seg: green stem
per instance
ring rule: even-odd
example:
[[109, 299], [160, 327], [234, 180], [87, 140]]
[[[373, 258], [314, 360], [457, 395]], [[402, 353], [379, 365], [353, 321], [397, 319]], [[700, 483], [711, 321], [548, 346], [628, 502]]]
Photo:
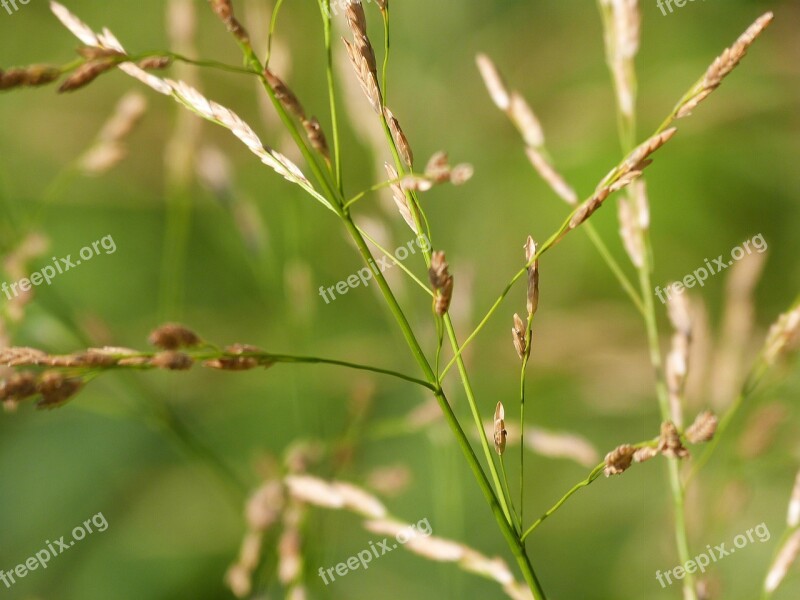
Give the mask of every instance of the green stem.
[[270, 24], [268, 35], [266, 56], [264, 62], [264, 63], [268, 67], [271, 56], [272, 48], [272, 43], [277, 25], [277, 21], [280, 9], [283, 3], [283, 0], [277, 0], [271, 15]]
[[360, 233], [375, 246], [385, 255], [392, 260], [393, 263], [398, 266], [419, 286], [429, 295], [433, 297], [433, 293], [428, 286], [427, 286], [403, 264], [391, 254], [391, 252], [384, 248], [362, 228], [357, 226]]
[[644, 316], [644, 306], [640, 296], [629, 279], [625, 274], [618, 262], [614, 258], [603, 240], [591, 222], [586, 222], [584, 225], [587, 234], [594, 245], [624, 290], [628, 295], [640, 313]]
[[[484, 427], [483, 422], [463, 358], [459, 355], [456, 362], [469, 405], [489, 469], [504, 514], [508, 522], [512, 523], [508, 502], [502, 490], [500, 480]], [[450, 317], [447, 313], [444, 317], [445, 327], [454, 352], [459, 346], [455, 331]]]
[[[469, 441], [438, 382], [435, 375], [420, 346], [405, 315], [380, 271], [372, 266], [374, 262], [369, 249], [349, 214], [344, 213], [343, 220], [365, 263], [371, 268], [381, 291], [407, 342], [416, 360], [429, 382], [437, 386], [435, 396], [452, 431], [505, 538], [536, 600], [546, 600], [546, 596], [539, 582], [532, 565], [510, 521], [506, 516], [507, 509], [503, 509], [472, 448]], [[482, 441], [486, 444], [486, 437], [480, 424]], [[452, 328], [447, 317], [445, 323], [451, 333]], [[496, 477], [493, 461], [490, 465]]]
[[[644, 266], [639, 270], [640, 276], [640, 286], [645, 303], [645, 320], [651, 363], [656, 376], [656, 386], [662, 420], [666, 421], [671, 419], [671, 414], [667, 387], [665, 381], [653, 300], [651, 292], [651, 284], [649, 270], [649, 259], [646, 257]], [[674, 531], [680, 563], [685, 564], [691, 559], [685, 518], [684, 495], [684, 488], [680, 480], [679, 459], [675, 458], [668, 458], [668, 474], [672, 495], [674, 511]], [[685, 600], [697, 600], [693, 574], [687, 573], [683, 584]], [[650, 256], [649, 247], [644, 255]]]
[[[500, 455], [499, 459], [505, 492], [508, 498], [511, 498], [512, 496], [505, 466], [504, 456]], [[511, 504], [511, 508], [514, 519], [514, 526], [518, 536], [521, 533], [522, 527], [522, 518], [520, 514], [518, 514], [512, 502]]]
[[606, 463], [599, 463], [591, 472], [588, 477], [574, 486], [551, 508], [540, 517], [522, 534], [521, 539], [524, 542], [527, 537], [543, 522], [554, 513], [574, 494], [578, 491], [594, 482], [602, 473]]
[[525, 333], [526, 339], [525, 353], [523, 355], [520, 373], [520, 473], [520, 506], [519, 510], [520, 518], [520, 523], [524, 522], [524, 498], [525, 476], [524, 462], [525, 452], [524, 442], [525, 424], [525, 377], [527, 364], [529, 359], [532, 340], [531, 330], [533, 318], [533, 314], [529, 314]]
[[335, 365], [357, 370], [369, 371], [390, 376], [414, 383], [433, 391], [437, 389], [435, 385], [426, 381], [389, 369], [345, 361], [341, 360], [316, 357], [289, 355], [278, 355], [270, 354], [269, 357], [277, 362], [288, 363], [324, 364]]
[[388, 78], [387, 78], [390, 53], [390, 31], [389, 8], [389, 4], [388, 1], [382, 11], [384, 29], [384, 56], [382, 68], [382, 89], [384, 102], [386, 102], [388, 95]]
[[340, 146], [339, 125], [337, 111], [333, 65], [332, 37], [331, 32], [331, 19], [330, 0], [319, 0], [319, 4], [322, 15], [324, 31], [324, 36], [326, 52], [326, 73], [331, 121], [332, 125], [333, 143], [333, 158], [336, 186], [340, 194], [343, 195], [342, 167], [340, 156]]

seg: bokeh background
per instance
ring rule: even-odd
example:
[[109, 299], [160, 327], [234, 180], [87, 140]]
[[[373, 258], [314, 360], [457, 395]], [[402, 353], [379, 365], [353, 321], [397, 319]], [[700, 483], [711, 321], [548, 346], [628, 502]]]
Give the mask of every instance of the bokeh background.
[[[182, 320], [216, 343], [248, 342], [272, 351], [348, 358], [416, 373], [416, 366], [375, 290], [359, 288], [327, 305], [316, 293], [360, 269], [359, 258], [332, 216], [259, 163], [234, 138], [116, 72], [71, 95], [56, 95], [52, 87], [0, 95], [0, 244], [5, 255], [34, 230], [49, 238], [49, 251], [31, 263], [32, 270], [110, 234], [118, 251], [98, 257], [37, 290], [21, 322], [7, 324], [14, 343], [64, 352], [99, 343], [145, 348], [147, 333], [163, 319]], [[186, 439], [197, 440], [251, 489], [300, 440], [316, 441], [324, 451], [310, 472], [369, 485], [377, 469], [392, 468], [408, 482], [385, 500], [394, 515], [412, 521], [428, 518], [435, 533], [511, 559], [459, 450], [438, 418], [413, 428], [407, 415], [430, 400], [420, 390], [399, 381], [323, 367], [279, 365], [268, 371], [112, 374], [99, 378], [64, 409], [38, 413], [30, 404], [0, 418], [0, 569], [12, 567], [99, 511], [110, 525], [8, 590], [0, 587], [1, 597], [24, 600], [230, 598], [222, 578], [244, 535], [242, 499]], [[424, 198], [437, 246], [446, 250], [456, 278], [455, 320], [463, 339], [522, 263], [521, 246], [527, 234], [543, 240], [561, 223], [567, 209], [535, 176], [510, 125], [489, 101], [473, 62], [476, 51], [488, 52], [539, 114], [556, 164], [584, 197], [619, 158], [612, 90], [604, 62], [600, 20], [594, 2], [471, 2], [408, 0], [394, 2], [390, 99], [420, 161], [441, 148], [476, 167], [466, 188], [439, 187]], [[769, 257], [755, 296], [754, 330], [744, 354], [755, 354], [768, 324], [795, 299], [800, 281], [800, 111], [800, 6], [796, 1], [712, 0], [690, 3], [667, 16], [645, 0], [640, 57], [640, 139], [652, 130], [719, 52], [764, 10], [775, 10], [776, 21], [722, 88], [696, 111], [648, 171], [657, 283], [681, 277], [760, 232], [769, 244]], [[532, 425], [584, 435], [601, 455], [618, 444], [652, 437], [659, 421], [642, 328], [634, 310], [583, 233], [577, 231], [541, 260], [541, 297], [530, 367], [528, 416]], [[654, 573], [677, 565], [664, 464], [654, 461], [582, 491], [532, 536], [528, 546], [541, 579], [552, 598], [590, 600], [679, 598], [678, 587], [661, 590]], [[786, 504], [800, 459], [797, 368], [748, 403], [688, 499], [692, 548], [698, 552], [764, 522], [773, 536], [717, 563], [709, 579], [719, 598], [755, 598], [784, 526]], [[325, 588], [315, 571], [339, 563], [375, 539], [349, 514], [312, 510], [305, 527], [306, 581], [311, 598], [500, 598], [500, 590], [489, 581], [397, 551]], [[280, 21], [273, 62], [312, 112], [328, 126], [320, 23], [315, 2], [287, 2]], [[482, 412], [488, 417], [498, 399], [515, 407], [519, 365], [508, 334], [512, 312], [524, 310], [524, 290], [517, 288], [466, 354]], [[0, 66], [72, 61], [77, 41], [52, 17], [44, 0], [33, 0], [11, 15], [0, 9]], [[68, 6], [95, 28], [107, 25], [132, 52], [167, 48], [166, 2], [70, 2]], [[128, 158], [102, 177], [87, 177], [74, 168], [121, 96], [134, 88], [147, 96], [150, 108], [127, 140]], [[253, 81], [242, 75], [189, 70], [207, 95], [238, 111], [269, 144], [295, 156]], [[346, 188], [350, 196], [372, 184], [385, 153], [374, 155], [367, 102], [353, 93], [344, 134]], [[528, 454], [526, 515], [540, 514], [589, 471], [582, 464]], [[374, 194], [357, 205], [358, 218], [393, 249], [412, 237], [386, 199]], [[196, 56], [240, 64], [237, 48], [203, 2], [197, 2]], [[183, 138], [190, 162], [216, 148], [230, 161], [233, 189], [221, 195], [207, 185], [209, 163], [179, 176]], [[429, 350], [436, 340], [426, 299], [395, 271], [390, 278]], [[696, 291], [716, 335], [727, 300], [725, 273]], [[237, 1], [239, 14], [263, 50], [269, 1]], [[692, 382], [691, 414], [710, 404], [715, 363], [706, 361]], [[592, 219], [626, 268], [613, 208]], [[260, 578], [260, 597], [281, 598], [272, 546]], [[472, 424], [454, 372], [446, 383], [459, 415]], [[800, 577], [796, 568], [776, 598], [798, 598]], [[423, 277], [419, 260], [407, 265]], [[516, 474], [515, 451], [507, 464]]]

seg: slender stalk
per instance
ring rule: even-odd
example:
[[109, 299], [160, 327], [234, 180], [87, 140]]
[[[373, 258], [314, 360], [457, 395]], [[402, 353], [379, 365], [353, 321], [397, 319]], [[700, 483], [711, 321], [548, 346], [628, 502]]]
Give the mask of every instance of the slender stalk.
[[644, 305], [638, 292], [633, 285], [611, 253], [599, 233], [591, 222], [586, 222], [583, 225], [588, 236], [620, 284], [640, 313], [644, 315]]
[[267, 67], [271, 58], [272, 48], [272, 43], [277, 25], [278, 16], [284, 0], [277, 0], [273, 9], [270, 21], [270, 24], [267, 42], [267, 49], [264, 63]]
[[357, 370], [369, 371], [390, 376], [414, 383], [433, 391], [437, 389], [435, 384], [389, 369], [334, 359], [315, 357], [291, 355], [278, 355], [270, 354], [269, 357], [277, 362], [288, 363], [323, 364], [335, 365]]
[[340, 153], [340, 144], [339, 125], [335, 89], [335, 82], [333, 68], [332, 33], [331, 21], [332, 15], [330, 8], [330, 4], [331, 0], [319, 0], [320, 10], [322, 14], [324, 33], [324, 37], [326, 52], [326, 73], [333, 140], [333, 167], [335, 174], [336, 186], [340, 194], [343, 194], [342, 167]]
[[385, 103], [388, 96], [388, 68], [390, 53], [390, 22], [389, 17], [390, 3], [386, 2], [384, 7], [381, 11], [383, 20], [384, 30], [384, 56], [382, 68], [382, 88], [384, 101]]
[[554, 513], [573, 495], [581, 489], [591, 484], [602, 474], [605, 464], [600, 462], [590, 473], [588, 477], [574, 486], [551, 508], [540, 517], [522, 534], [521, 539], [524, 542], [527, 537], [543, 522]]
[[529, 358], [529, 350], [531, 347], [532, 341], [531, 326], [532, 328], [533, 315], [529, 313], [525, 332], [526, 340], [526, 351], [523, 355], [520, 373], [520, 478], [520, 506], [519, 508], [520, 522], [524, 522], [524, 501], [525, 473], [524, 464], [525, 450], [524, 443], [525, 421], [525, 381], [526, 369]]
[[391, 252], [384, 248], [362, 228], [358, 227], [359, 232], [385, 255], [392, 260], [393, 263], [398, 266], [419, 286], [429, 295], [433, 297], [433, 293], [428, 286], [427, 286], [403, 264], [391, 254]]
[[[506, 469], [504, 457], [501, 455], [499, 459], [505, 492], [509, 499], [512, 497]], [[511, 509], [514, 519], [513, 523], [518, 536], [519, 536], [522, 530], [522, 518], [515, 508], [512, 501], [511, 505]]]
[[[631, 110], [624, 110], [620, 101], [616, 102], [620, 144], [624, 152], [633, 151], [636, 138], [636, 94], [637, 82], [633, 55], [621, 56], [617, 45], [621, 41], [615, 37], [611, 5], [598, 0], [598, 5], [602, 17], [605, 34], [607, 63], [615, 85], [616, 99], [620, 100], [623, 81], [616, 75], [621, 62], [624, 82], [631, 97]], [[662, 359], [651, 284], [652, 254], [648, 229], [639, 229], [644, 248], [642, 264], [636, 268], [639, 274], [640, 296], [644, 303], [643, 317], [645, 322], [651, 363], [656, 379], [656, 387], [662, 421], [671, 420], [671, 413]], [[673, 501], [675, 538], [680, 562], [684, 564], [690, 560], [689, 546], [685, 518], [684, 495], [685, 491], [681, 480], [679, 458], [668, 458], [668, 477]], [[687, 572], [683, 584], [684, 600], [697, 600], [694, 574]], [[629, 187], [626, 191], [631, 203], [636, 201], [634, 189]]]
[[[435, 396], [452, 431], [471, 469], [520, 568], [536, 600], [546, 600], [546, 596], [539, 582], [529, 558], [510, 521], [507, 517], [468, 440], [444, 393], [439, 386], [436, 376], [426, 358], [404, 314], [385, 279], [379, 270], [373, 268], [374, 275], [392, 313], [395, 317], [414, 356], [429, 382], [437, 386]], [[370, 267], [374, 263], [369, 249], [349, 215], [345, 213], [343, 221], [365, 262]], [[447, 316], [444, 323], [448, 326], [448, 333], [452, 333], [452, 327]], [[481, 434], [482, 439], [485, 443], [485, 434]]]
[[[463, 359], [459, 355], [457, 363], [462, 383], [475, 424], [476, 428], [492, 478], [504, 514], [508, 522], [512, 523], [508, 502], [502, 490], [499, 476], [489, 444], [481, 416]], [[446, 314], [443, 319], [447, 333], [453, 348], [458, 348], [459, 345], [450, 315]]]

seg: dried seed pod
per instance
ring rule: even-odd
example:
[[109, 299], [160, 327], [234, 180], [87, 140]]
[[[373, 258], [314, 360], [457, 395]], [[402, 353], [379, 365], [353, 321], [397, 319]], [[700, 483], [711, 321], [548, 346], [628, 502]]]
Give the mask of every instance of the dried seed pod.
[[0, 90], [10, 89], [25, 86], [32, 87], [45, 85], [54, 81], [61, 76], [61, 69], [47, 65], [31, 65], [24, 68], [13, 68], [6, 71], [0, 70]]
[[120, 57], [125, 57], [124, 53], [114, 49], [95, 46], [82, 46], [77, 49], [78, 54], [87, 60], [96, 60], [105, 58]]
[[382, 111], [382, 95], [378, 83], [374, 55], [371, 46], [367, 46], [351, 43], [343, 39], [346, 48], [351, 62], [354, 68], [362, 90], [366, 96], [376, 113], [380, 115]]
[[15, 402], [23, 400], [37, 393], [36, 376], [30, 372], [16, 372], [11, 375], [0, 383], [0, 401], [6, 402], [8, 401]]
[[795, 528], [800, 526], [800, 472], [798, 472], [792, 492], [787, 514], [787, 524], [789, 528]]
[[63, 93], [77, 90], [89, 84], [102, 74], [113, 68], [118, 64], [116, 60], [104, 59], [86, 62], [82, 65], [71, 74], [61, 85], [58, 89], [58, 93]]
[[604, 473], [606, 477], [620, 474], [627, 470], [631, 465], [636, 449], [632, 446], [628, 444], [624, 444], [619, 446], [605, 456], [605, 462]]
[[313, 148], [323, 156], [328, 162], [330, 159], [329, 147], [325, 135], [319, 122], [316, 117], [312, 117], [311, 119], [302, 121], [307, 136]]
[[[223, 370], [236, 371], [249, 370], [259, 366], [270, 367], [275, 362], [264, 355], [263, 351], [257, 347], [240, 344], [235, 344], [224, 349], [227, 356], [209, 360], [203, 363], [206, 367]], [[261, 356], [252, 356], [254, 355], [263, 355]]]
[[691, 426], [686, 429], [685, 434], [688, 441], [693, 444], [703, 443], [712, 440], [716, 432], [718, 424], [718, 419], [714, 413], [708, 410], [699, 414]]
[[346, 18], [349, 28], [355, 37], [367, 37], [367, 32], [366, 15], [362, 4], [360, 0], [352, 0], [347, 3], [346, 12]]
[[451, 175], [451, 170], [447, 153], [443, 151], [439, 151], [432, 155], [428, 161], [425, 168], [425, 177], [437, 183], [443, 183], [449, 180]]
[[189, 370], [195, 361], [187, 354], [180, 352], [169, 350], [158, 353], [148, 362], [153, 367], [169, 370]]
[[42, 409], [52, 409], [63, 405], [77, 393], [81, 388], [83, 384], [82, 380], [77, 378], [68, 378], [60, 372], [54, 371], [50, 371], [43, 374], [37, 382], [37, 391], [41, 394], [42, 398], [37, 404], [37, 408]]
[[449, 266], [447, 262], [443, 251], [434, 251], [431, 257], [431, 265], [429, 269], [429, 277], [435, 292], [434, 303], [434, 308], [437, 315], [442, 316], [447, 312], [452, 298], [453, 284], [453, 278], [449, 273]]
[[471, 179], [474, 173], [474, 168], [469, 164], [464, 163], [454, 166], [450, 175], [450, 181], [452, 185], [459, 186], [464, 184]]
[[510, 103], [508, 111], [509, 116], [521, 134], [526, 145], [535, 148], [540, 148], [544, 143], [544, 136], [542, 128], [538, 119], [524, 98], [518, 92], [512, 92], [510, 98]]
[[500, 110], [507, 111], [510, 106], [511, 100], [503, 79], [495, 65], [488, 56], [479, 53], [476, 57], [476, 62], [487, 89], [494, 103]]
[[796, 530], [782, 546], [769, 571], [764, 584], [764, 590], [770, 594], [776, 590], [780, 585], [791, 567], [800, 555], [800, 530]]
[[524, 246], [526, 259], [526, 264], [530, 263], [527, 269], [528, 277], [528, 282], [526, 304], [529, 317], [533, 316], [537, 311], [539, 300], [539, 260], [533, 260], [536, 255], [537, 245], [531, 236], [528, 237]]
[[399, 153], [407, 165], [411, 167], [413, 163], [413, 153], [406, 137], [398, 121], [392, 112], [388, 107], [384, 107], [384, 113], [393, 139]]
[[777, 321], [770, 328], [762, 351], [764, 361], [769, 365], [774, 365], [782, 358], [795, 351], [800, 345], [800, 304], [788, 312], [781, 315]]
[[[399, 183], [392, 183], [390, 186], [393, 195], [393, 199], [402, 217], [415, 234], [419, 233], [412, 211], [412, 207], [401, 184]], [[398, 173], [392, 166], [386, 163], [385, 168], [390, 181], [396, 181], [398, 178]]]
[[526, 358], [529, 354], [530, 349], [527, 343], [526, 332], [526, 323], [521, 319], [519, 315], [515, 313], [513, 318], [514, 322], [514, 326], [512, 328], [512, 339], [517, 353], [520, 359]]
[[651, 446], [645, 446], [636, 450], [633, 455], [633, 461], [637, 463], [644, 462], [653, 458], [659, 454], [658, 448]]
[[578, 197], [575, 191], [556, 170], [540, 151], [531, 147], [526, 147], [526, 154], [532, 165], [545, 182], [549, 185], [554, 192], [568, 204], [574, 206], [578, 201]]
[[150, 335], [148, 339], [151, 344], [165, 350], [174, 350], [185, 347], [190, 347], [198, 345], [201, 343], [199, 336], [187, 328], [177, 323], [169, 323], [161, 326], [154, 330]]
[[301, 104], [296, 96], [288, 86], [276, 75], [268, 68], [264, 68], [264, 75], [270, 87], [281, 104], [286, 110], [302, 121], [306, 120], [305, 112]]
[[154, 56], [142, 60], [137, 63], [140, 68], [147, 70], [160, 70], [169, 67], [172, 63], [172, 58], [168, 56]]
[[674, 423], [670, 421], [664, 421], [661, 427], [661, 433], [658, 444], [658, 450], [665, 456], [672, 458], [685, 458], [689, 456], [689, 452], [682, 444], [679, 433]]
[[249, 34], [235, 17], [231, 0], [209, 0], [212, 9], [218, 17], [226, 26], [229, 31], [239, 40], [246, 43], [249, 42]]
[[498, 455], [502, 456], [505, 450], [507, 441], [507, 430], [505, 429], [504, 414], [504, 408], [502, 402], [498, 402], [496, 408], [494, 418], [494, 439], [495, 449]]

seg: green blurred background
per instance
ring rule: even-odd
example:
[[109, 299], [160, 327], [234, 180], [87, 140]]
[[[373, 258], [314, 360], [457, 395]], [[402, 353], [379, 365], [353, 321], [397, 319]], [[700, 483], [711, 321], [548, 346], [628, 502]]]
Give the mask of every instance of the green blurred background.
[[[386, 502], [393, 514], [413, 522], [427, 517], [435, 533], [511, 559], [489, 511], [446, 428], [439, 421], [410, 434], [391, 427], [428, 399], [419, 389], [396, 381], [323, 367], [279, 365], [267, 372], [110, 374], [94, 382], [64, 409], [36, 413], [29, 404], [0, 418], [0, 569], [12, 567], [99, 511], [110, 525], [0, 595], [24, 600], [229, 598], [222, 578], [245, 532], [240, 502], [208, 466], [164, 429], [164, 418], [176, 419], [252, 488], [264, 466], [298, 440], [319, 440], [328, 452], [313, 472], [364, 484], [373, 468], [400, 465], [413, 474], [407, 489]], [[337, 220], [266, 168], [229, 134], [205, 122], [199, 128], [200, 145], [218, 146], [233, 164], [236, 193], [223, 202], [195, 179], [189, 183], [190, 218], [185, 258], [177, 279], [164, 266], [178, 239], [167, 234], [169, 204], [181, 206], [165, 173], [164, 152], [181, 108], [119, 73], [111, 73], [75, 94], [57, 96], [52, 87], [0, 95], [0, 189], [4, 254], [34, 227], [50, 239], [50, 250], [32, 269], [110, 234], [118, 247], [41, 288], [13, 333], [13, 342], [65, 353], [93, 343], [145, 348], [147, 332], [164, 319], [179, 319], [219, 344], [246, 342], [277, 352], [349, 358], [416, 374], [417, 369], [375, 289], [358, 288], [328, 305], [316, 294], [362, 266]], [[440, 148], [475, 166], [476, 175], [465, 188], [440, 187], [423, 198], [438, 247], [445, 249], [457, 281], [454, 314], [463, 339], [521, 265], [521, 246], [527, 234], [543, 240], [559, 225], [567, 211], [530, 169], [515, 131], [489, 101], [474, 65], [476, 51], [488, 52], [540, 116], [556, 163], [584, 197], [620, 157], [612, 92], [604, 61], [600, 19], [593, 1], [393, 2], [393, 48], [389, 97], [420, 162]], [[652, 131], [716, 55], [765, 10], [775, 10], [776, 21], [721, 89], [699, 108], [648, 171], [657, 283], [679, 278], [760, 232], [769, 244], [769, 259], [757, 294], [755, 353], [766, 326], [795, 299], [800, 281], [800, 172], [796, 164], [800, 148], [800, 5], [795, 1], [710, 0], [690, 3], [666, 16], [645, 0], [640, 58], [640, 139]], [[620, 443], [652, 437], [659, 421], [642, 329], [634, 311], [584, 234], [577, 231], [541, 260], [541, 298], [530, 368], [528, 418], [539, 427], [581, 433], [603, 454]], [[664, 464], [654, 461], [582, 491], [531, 537], [528, 547], [544, 587], [553, 598], [595, 600], [679, 598], [679, 588], [661, 590], [654, 573], [677, 566]], [[689, 498], [690, 543], [697, 553], [764, 521], [774, 535], [719, 563], [710, 577], [720, 598], [755, 598], [784, 525], [786, 503], [800, 459], [797, 395], [800, 385], [797, 368], [747, 406]], [[306, 527], [307, 584], [310, 598], [500, 598], [496, 584], [398, 551], [326, 588], [315, 574], [319, 566], [334, 566], [374, 540], [352, 515], [314, 509]], [[279, 25], [275, 61], [308, 110], [327, 124], [321, 32], [315, 1], [287, 1]], [[508, 335], [512, 313], [525, 309], [522, 287], [516, 289], [467, 354], [480, 407], [487, 418], [498, 400], [515, 407], [519, 365]], [[77, 41], [52, 17], [44, 0], [33, 0], [11, 16], [0, 8], [0, 67], [72, 60]], [[67, 6], [96, 29], [106, 24], [132, 53], [166, 47], [165, 2], [71, 2]], [[68, 169], [93, 140], [120, 96], [137, 88], [150, 100], [144, 120], [127, 141], [127, 159], [103, 177], [83, 177]], [[198, 74], [201, 90], [243, 116], [271, 146], [286, 148], [274, 116], [261, 110], [256, 85], [245, 76], [203, 70]], [[528, 454], [526, 514], [531, 517], [543, 512], [588, 471], [583, 465]], [[358, 127], [347, 124], [343, 137], [346, 190], [351, 196], [374, 182], [376, 159]], [[237, 48], [203, 2], [198, 2], [197, 55], [238, 64]], [[394, 248], [412, 237], [390, 206], [374, 196], [357, 204], [356, 214]], [[428, 349], [436, 342], [426, 298], [394, 272], [391, 279]], [[726, 301], [723, 274], [700, 290], [713, 329]], [[767, 409], [779, 415], [757, 453], [745, 448], [749, 425]], [[253, 32], [264, 32], [268, 1], [236, 2], [241, 18]], [[613, 208], [592, 219], [626, 268]], [[280, 598], [272, 548], [263, 574], [263, 597]], [[455, 372], [446, 385], [459, 415], [472, 424]], [[775, 598], [800, 596], [797, 568]], [[373, 117], [359, 94], [349, 114]], [[170, 306], [164, 298], [168, 289], [184, 287], [180, 303]], [[378, 11], [367, 6], [379, 47]], [[708, 404], [702, 394], [693, 399], [692, 414]], [[360, 422], [353, 406], [370, 406]], [[422, 277], [419, 260], [406, 263]], [[508, 467], [516, 475], [516, 450]]]

